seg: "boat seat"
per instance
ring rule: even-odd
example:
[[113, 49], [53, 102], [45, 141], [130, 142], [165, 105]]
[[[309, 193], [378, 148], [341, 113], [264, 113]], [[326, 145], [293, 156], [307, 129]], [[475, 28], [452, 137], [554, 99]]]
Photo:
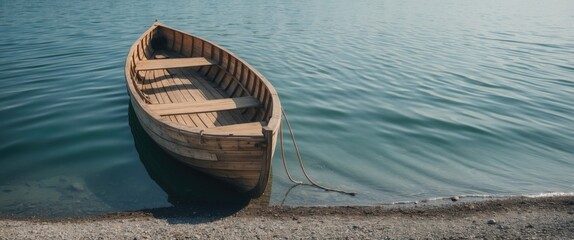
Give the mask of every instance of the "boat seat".
[[188, 67], [196, 67], [213, 65], [214, 63], [207, 59], [203, 57], [194, 57], [192, 58], [170, 58], [160, 59], [144, 60], [136, 64], [136, 71], [152, 70], [161, 69], [179, 68]]
[[262, 106], [261, 102], [253, 96], [244, 96], [246, 97], [229, 98], [209, 100], [198, 102], [177, 103], [155, 104], [147, 105], [151, 110], [161, 116], [170, 115], [187, 114], [231, 110]]
[[215, 135], [223, 135], [230, 136], [228, 135], [247, 136], [254, 136], [263, 137], [263, 131], [261, 122], [251, 122], [247, 123], [243, 123], [223, 126], [221, 126], [212, 128], [208, 128], [203, 131], [204, 134]]

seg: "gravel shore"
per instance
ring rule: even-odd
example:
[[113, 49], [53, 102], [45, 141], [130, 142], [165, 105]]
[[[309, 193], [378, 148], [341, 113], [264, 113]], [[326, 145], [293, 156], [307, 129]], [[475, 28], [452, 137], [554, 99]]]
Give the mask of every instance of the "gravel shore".
[[385, 206], [363, 207], [267, 207], [249, 206], [239, 209], [217, 209], [177, 207], [128, 212], [85, 218], [50, 220], [23, 219], [0, 219], [0, 239], [245, 239], [268, 239], [277, 238], [300, 239], [348, 238], [359, 239], [453, 239], [479, 238], [484, 239], [574, 239], [574, 196], [567, 197], [525, 198], [521, 197], [481, 202], [455, 202], [438, 205], [415, 205], [392, 207]]

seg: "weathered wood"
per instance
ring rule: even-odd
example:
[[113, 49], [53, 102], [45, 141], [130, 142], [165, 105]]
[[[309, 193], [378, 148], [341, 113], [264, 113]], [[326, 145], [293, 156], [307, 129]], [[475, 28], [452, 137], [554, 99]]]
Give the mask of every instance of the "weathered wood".
[[281, 114], [280, 103], [276, 92], [268, 81], [258, 72], [238, 57], [217, 45], [195, 36], [156, 23], [141, 36], [132, 46], [126, 59], [125, 70], [126, 81], [135, 113], [143, 128], [156, 143], [181, 162], [229, 183], [254, 197], [260, 196], [267, 185]]
[[187, 67], [196, 67], [214, 65], [211, 61], [205, 58], [201, 57], [194, 57], [192, 58], [181, 58], [165, 59], [161, 59], [145, 60], [138, 63], [136, 67], [136, 71], [150, 70], [161, 69], [180, 68]]

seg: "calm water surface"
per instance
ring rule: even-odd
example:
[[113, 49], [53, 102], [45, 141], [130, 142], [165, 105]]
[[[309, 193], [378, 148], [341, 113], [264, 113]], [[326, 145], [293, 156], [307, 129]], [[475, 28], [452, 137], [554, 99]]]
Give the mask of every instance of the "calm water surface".
[[[273, 163], [274, 173], [270, 196], [264, 203], [294, 205], [367, 205], [426, 199], [455, 195], [490, 196], [574, 192], [574, 1], [463, 1], [453, 0], [421, 1], [340, 1], [195, 1], [177, 0], [166, 2], [145, 0], [62, 1], [32, 0], [0, 2], [0, 205], [0, 215], [53, 217], [82, 215], [170, 206], [185, 202], [242, 202], [247, 201], [225, 186], [199, 173], [187, 174], [149, 139], [132, 115], [123, 76], [123, 64], [130, 44], [157, 19], [171, 26], [209, 39], [236, 53], [264, 74], [276, 88], [296, 133], [308, 170], [319, 183], [359, 192], [356, 198], [303, 186], [291, 189], [277, 153]], [[301, 179], [292, 150], [288, 144], [289, 165], [296, 178]]]

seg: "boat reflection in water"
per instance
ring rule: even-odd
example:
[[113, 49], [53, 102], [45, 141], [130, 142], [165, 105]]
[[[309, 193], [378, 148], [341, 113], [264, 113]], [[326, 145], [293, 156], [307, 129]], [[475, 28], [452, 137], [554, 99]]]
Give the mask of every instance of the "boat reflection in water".
[[[167, 193], [169, 202], [175, 206], [186, 204], [210, 205], [214, 204], [224, 206], [244, 207], [250, 203], [250, 197], [239, 192], [229, 185], [181, 163], [174, 159], [162, 149], [149, 137], [140, 124], [130, 102], [129, 109], [129, 124], [134, 138], [134, 142], [141, 161], [145, 167], [150, 177]], [[266, 194], [256, 201], [258, 205], [268, 206], [271, 187], [269, 183]]]

